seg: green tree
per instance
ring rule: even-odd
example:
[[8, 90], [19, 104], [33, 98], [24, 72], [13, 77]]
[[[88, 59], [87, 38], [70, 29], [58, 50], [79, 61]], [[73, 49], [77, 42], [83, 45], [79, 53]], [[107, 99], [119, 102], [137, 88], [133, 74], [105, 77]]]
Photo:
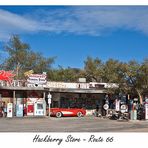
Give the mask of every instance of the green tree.
[[101, 77], [102, 79], [102, 67], [103, 65], [100, 59], [96, 58], [94, 59], [91, 57], [87, 57], [87, 58], [84, 62], [84, 68], [85, 76], [88, 82], [89, 81], [93, 81], [98, 82], [102, 81]]
[[132, 60], [134, 61], [131, 61], [127, 63], [122, 64], [119, 69], [119, 75], [122, 81], [118, 83], [120, 83], [120, 88], [122, 88], [122, 89], [131, 93], [137, 94], [138, 95], [140, 100], [140, 104], [144, 103], [143, 102], [143, 98], [142, 96], [144, 92], [144, 91], [148, 90], [147, 87], [148, 89], [148, 78], [147, 74], [148, 70], [148, 64], [146, 59], [142, 64], [140, 64], [136, 61]]
[[108, 60], [107, 60], [103, 66], [102, 74], [102, 78], [103, 82], [110, 83], [117, 83], [119, 80], [118, 70], [120, 66], [120, 62], [118, 60], [110, 59]]
[[143, 89], [143, 93], [147, 93], [148, 91], [148, 58], [144, 60], [140, 68], [141, 74], [140, 79], [139, 77], [139, 82], [141, 82], [141, 88]]
[[60, 65], [58, 69], [52, 69], [54, 70], [50, 71], [49, 76], [50, 80], [57, 81], [72, 82], [76, 82], [80, 76], [81, 72], [81, 70], [77, 68], [73, 68], [69, 67], [68, 68], [64, 68], [61, 66]]
[[49, 71], [51, 67], [51, 65], [54, 61], [54, 58], [46, 58], [40, 53], [35, 52], [31, 50], [28, 44], [24, 43], [21, 41], [19, 36], [17, 35], [13, 35], [10, 39], [10, 41], [6, 44], [4, 48], [6, 52], [7, 52], [9, 56], [8, 57], [4, 62], [3, 65], [3, 69], [8, 70], [14, 70], [16, 74], [16, 78], [23, 78], [23, 76], [24, 72], [29, 70], [32, 69], [37, 73], [41, 73], [45, 71]]

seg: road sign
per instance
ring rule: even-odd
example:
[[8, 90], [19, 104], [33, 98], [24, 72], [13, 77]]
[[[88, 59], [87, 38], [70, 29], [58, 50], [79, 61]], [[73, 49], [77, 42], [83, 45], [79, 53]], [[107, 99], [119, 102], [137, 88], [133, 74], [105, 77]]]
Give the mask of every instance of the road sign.
[[127, 108], [127, 106], [125, 105], [121, 105], [121, 112], [124, 113], [126, 112]]
[[106, 110], [110, 109], [109, 108], [109, 105], [108, 104], [104, 104], [103, 108]]
[[47, 99], [51, 99], [52, 97], [53, 96], [49, 93], [47, 97], [49, 98]]
[[48, 98], [48, 104], [51, 104], [51, 100], [52, 99]]

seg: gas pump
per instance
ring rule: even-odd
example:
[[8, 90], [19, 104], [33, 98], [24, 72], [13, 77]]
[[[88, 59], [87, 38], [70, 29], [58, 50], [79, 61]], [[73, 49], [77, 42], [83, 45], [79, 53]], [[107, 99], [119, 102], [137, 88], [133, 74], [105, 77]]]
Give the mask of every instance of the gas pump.
[[38, 101], [34, 103], [34, 115], [37, 116], [45, 116], [46, 114], [46, 103], [43, 99], [43, 101]]
[[23, 117], [23, 104], [17, 104], [16, 107], [16, 116], [19, 117]]
[[130, 118], [131, 116], [131, 120], [137, 120], [137, 116], [138, 102], [138, 98], [134, 98], [133, 102], [132, 103], [132, 108]]
[[17, 98], [16, 109], [16, 116], [19, 117], [23, 117], [23, 102], [22, 104], [23, 99], [21, 98]]
[[148, 120], [148, 98], [146, 96], [145, 101], [145, 120]]
[[32, 102], [27, 102], [27, 116], [33, 116], [34, 114], [34, 103]]
[[7, 117], [10, 117], [10, 119], [13, 115], [13, 104], [12, 103], [8, 103], [7, 106]]

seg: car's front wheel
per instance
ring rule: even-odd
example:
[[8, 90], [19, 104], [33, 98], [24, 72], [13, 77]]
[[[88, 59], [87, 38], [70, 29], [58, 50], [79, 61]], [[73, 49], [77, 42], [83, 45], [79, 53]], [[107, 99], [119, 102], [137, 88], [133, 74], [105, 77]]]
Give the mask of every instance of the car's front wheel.
[[62, 117], [62, 113], [61, 112], [57, 112], [56, 115], [57, 118], [61, 118]]
[[82, 112], [79, 111], [77, 114], [77, 117], [83, 117], [84, 116]]

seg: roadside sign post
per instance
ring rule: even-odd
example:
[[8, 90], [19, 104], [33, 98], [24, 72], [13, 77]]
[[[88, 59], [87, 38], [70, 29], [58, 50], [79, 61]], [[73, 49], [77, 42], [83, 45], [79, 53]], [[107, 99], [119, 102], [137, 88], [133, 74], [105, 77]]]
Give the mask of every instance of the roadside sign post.
[[106, 116], [108, 116], [108, 112], [109, 106], [106, 102], [106, 105], [105, 103], [103, 107], [105, 111], [106, 109]]
[[50, 108], [52, 95], [49, 93], [48, 96], [48, 100], [49, 110], [48, 108], [49, 112], [49, 118], [50, 116]]

